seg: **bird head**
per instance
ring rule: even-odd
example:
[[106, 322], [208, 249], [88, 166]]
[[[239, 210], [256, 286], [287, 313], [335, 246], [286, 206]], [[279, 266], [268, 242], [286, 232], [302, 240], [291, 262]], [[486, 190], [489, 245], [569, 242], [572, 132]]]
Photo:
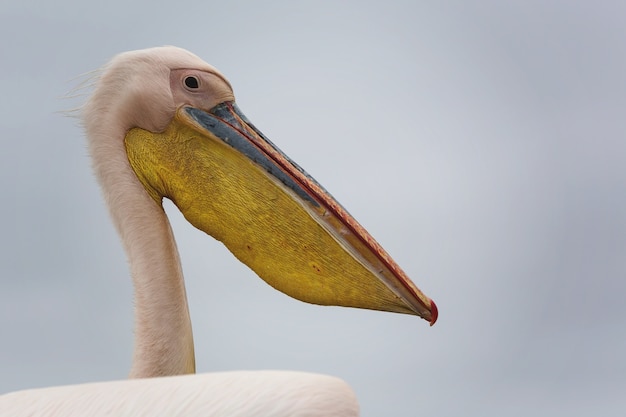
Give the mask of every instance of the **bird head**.
[[123, 145], [125, 159], [155, 204], [161, 204], [163, 197], [172, 200], [190, 223], [224, 243], [235, 256], [273, 287], [297, 299], [314, 304], [347, 306], [419, 315], [432, 324], [437, 320], [437, 309], [433, 301], [424, 295], [380, 245], [369, 234], [321, 185], [282, 152], [251, 123], [237, 106], [231, 85], [218, 70], [187, 51], [173, 46], [122, 53], [105, 66], [92, 97], [85, 107], [85, 119], [91, 142], [92, 153], [100, 147]]

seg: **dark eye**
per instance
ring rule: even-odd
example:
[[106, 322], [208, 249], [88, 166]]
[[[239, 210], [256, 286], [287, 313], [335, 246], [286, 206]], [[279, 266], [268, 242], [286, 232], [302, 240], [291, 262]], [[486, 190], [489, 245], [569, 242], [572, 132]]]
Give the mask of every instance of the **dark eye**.
[[193, 76], [189, 76], [185, 78], [184, 81], [185, 86], [191, 89], [195, 89], [199, 88], [199, 80], [195, 77]]

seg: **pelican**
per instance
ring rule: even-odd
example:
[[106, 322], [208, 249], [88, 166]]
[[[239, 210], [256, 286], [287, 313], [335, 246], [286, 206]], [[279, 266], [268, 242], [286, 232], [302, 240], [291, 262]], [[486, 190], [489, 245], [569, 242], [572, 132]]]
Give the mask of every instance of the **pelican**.
[[318, 183], [265, 137], [238, 108], [230, 82], [215, 68], [184, 49], [168, 46], [117, 54], [103, 69], [81, 113], [93, 166], [112, 219], [126, 251], [135, 293], [135, 334], [133, 360], [129, 380], [21, 391], [0, 396], [0, 416], [213, 416], [357, 416], [359, 407], [350, 386], [335, 377], [297, 372], [280, 371], [230, 372], [194, 375], [195, 365], [193, 338], [180, 260], [171, 228], [162, 204], [164, 197], [172, 201], [191, 224], [222, 242], [234, 255], [271, 286], [292, 297], [308, 303], [362, 308], [417, 315], [434, 325], [438, 312], [433, 300], [424, 295], [366, 230]]

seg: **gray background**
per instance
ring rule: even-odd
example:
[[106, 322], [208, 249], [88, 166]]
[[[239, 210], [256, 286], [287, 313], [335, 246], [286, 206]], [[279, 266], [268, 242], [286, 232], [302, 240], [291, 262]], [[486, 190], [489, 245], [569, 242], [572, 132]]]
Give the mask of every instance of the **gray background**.
[[194, 328], [199, 372], [239, 369], [294, 369], [334, 374], [348, 380], [360, 398], [363, 416], [416, 415], [523, 416], [622, 416], [626, 405], [626, 336], [624, 296], [626, 292], [626, 7], [624, 2], [531, 1], [423, 2], [314, 1], [310, 2], [105, 1], [3, 2], [0, 11], [0, 194], [0, 391], [126, 378], [132, 347], [132, 291], [124, 257], [91, 172], [85, 142], [77, 122], [61, 113], [85, 100], [61, 98], [79, 82], [74, 77], [98, 67], [118, 52], [166, 44], [187, 48], [219, 68], [233, 83], [240, 107], [263, 132], [336, 196], [440, 307], [440, 320], [434, 328], [413, 316], [305, 305], [276, 292], [236, 261], [220, 244], [188, 225], [171, 205], [167, 204], [182, 255]]

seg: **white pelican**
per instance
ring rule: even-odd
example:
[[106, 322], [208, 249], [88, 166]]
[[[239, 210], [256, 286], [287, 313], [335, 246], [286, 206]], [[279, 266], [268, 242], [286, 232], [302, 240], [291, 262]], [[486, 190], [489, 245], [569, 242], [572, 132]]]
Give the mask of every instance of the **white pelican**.
[[129, 261], [135, 292], [135, 346], [130, 378], [145, 378], [14, 392], [0, 397], [0, 416], [236, 416], [349, 416], [358, 414], [358, 405], [349, 386], [335, 377], [293, 372], [261, 371], [178, 376], [195, 372], [193, 339], [181, 267], [171, 228], [162, 206], [162, 198], [169, 198], [193, 225], [223, 242], [231, 252], [273, 287], [297, 299], [315, 304], [349, 306], [419, 315], [433, 324], [437, 318], [437, 307], [413, 283], [381, 247], [324, 188], [286, 156], [256, 129], [236, 106], [232, 87], [219, 71], [188, 51], [174, 47], [161, 47], [119, 54], [105, 66], [82, 113], [94, 168]]

